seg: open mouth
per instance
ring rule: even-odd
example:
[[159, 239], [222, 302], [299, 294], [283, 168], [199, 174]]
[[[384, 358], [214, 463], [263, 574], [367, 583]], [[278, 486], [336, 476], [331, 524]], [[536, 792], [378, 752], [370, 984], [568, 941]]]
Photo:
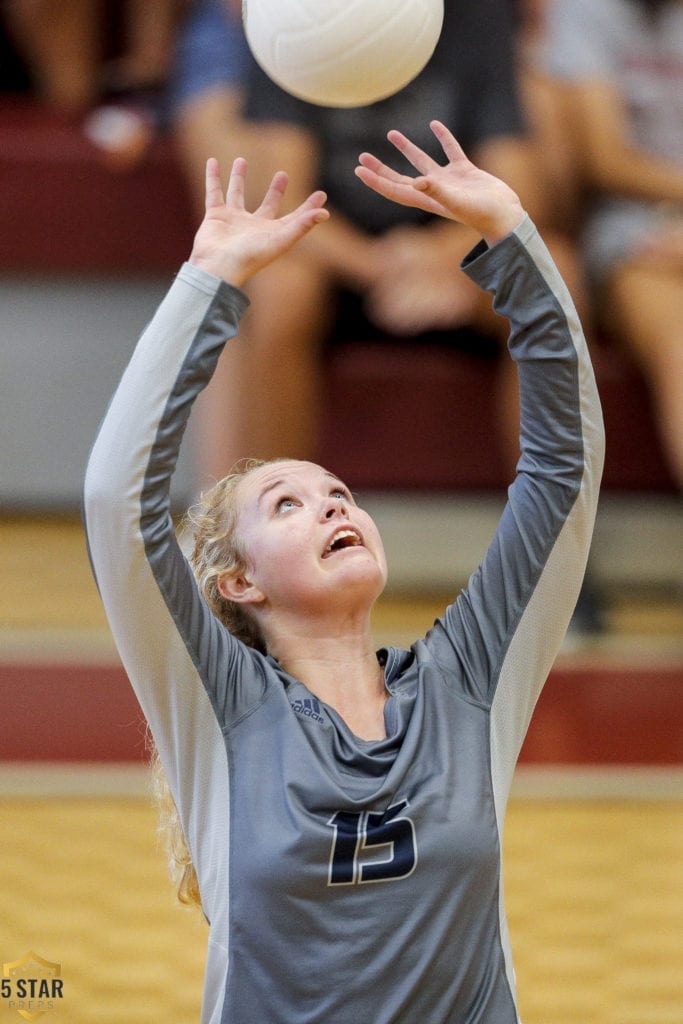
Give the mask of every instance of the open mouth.
[[363, 546], [362, 538], [358, 532], [351, 528], [341, 528], [334, 533], [323, 553], [323, 558], [329, 557], [330, 555], [345, 549], [353, 547]]

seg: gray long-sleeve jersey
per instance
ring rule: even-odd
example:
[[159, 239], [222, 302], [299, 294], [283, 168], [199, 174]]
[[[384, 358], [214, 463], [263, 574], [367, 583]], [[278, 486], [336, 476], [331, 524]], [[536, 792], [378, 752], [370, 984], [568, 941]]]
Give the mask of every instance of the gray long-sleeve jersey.
[[502, 889], [501, 848], [504, 817], [513, 771], [534, 706], [562, 640], [581, 584], [593, 527], [603, 456], [603, 433], [599, 403], [585, 342], [569, 294], [529, 219], [490, 250], [482, 243], [462, 265], [469, 276], [494, 294], [495, 307], [511, 321], [510, 350], [520, 373], [522, 455], [497, 532], [466, 588], [411, 650], [385, 650], [386, 739], [364, 742], [353, 735], [339, 715], [275, 662], [236, 641], [208, 610], [175, 537], [169, 510], [169, 483], [192, 402], [209, 379], [224, 343], [234, 334], [247, 301], [241, 292], [188, 265], [181, 271], [142, 338], [113, 398], [95, 443], [86, 475], [85, 517], [92, 562], [118, 650], [160, 750], [199, 879], [204, 910], [210, 925], [202, 1021], [212, 1024], [513, 1024], [519, 1019]]

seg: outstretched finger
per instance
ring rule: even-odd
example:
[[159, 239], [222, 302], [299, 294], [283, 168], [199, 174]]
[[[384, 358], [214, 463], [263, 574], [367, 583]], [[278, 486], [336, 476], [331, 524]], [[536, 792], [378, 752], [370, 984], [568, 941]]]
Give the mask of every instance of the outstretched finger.
[[277, 222], [283, 233], [284, 244], [287, 249], [297, 242], [314, 227], [329, 218], [329, 211], [323, 207], [327, 197], [324, 192], [315, 192], [298, 207], [282, 218]]
[[218, 161], [212, 157], [207, 160], [206, 166], [205, 185], [205, 207], [207, 211], [223, 205], [223, 194]]
[[432, 158], [400, 132], [396, 130], [391, 130], [387, 135], [388, 140], [399, 150], [420, 174], [425, 175], [436, 169], [439, 166]]
[[262, 201], [255, 213], [258, 216], [273, 218], [277, 216], [282, 204], [283, 199], [288, 183], [288, 175], [283, 171], [278, 171], [274, 176]]
[[408, 184], [411, 180], [406, 176], [401, 174], [382, 162], [371, 153], [364, 152], [359, 155], [359, 164], [375, 175], [400, 184]]
[[432, 213], [441, 213], [440, 206], [428, 195], [416, 189], [414, 183], [415, 179], [406, 177], [393, 180], [376, 173], [367, 166], [360, 165], [355, 168], [355, 174], [366, 186], [387, 199], [401, 205], [413, 207]]
[[430, 127], [433, 133], [439, 142], [446, 156], [450, 162], [458, 161], [467, 158], [462, 148], [450, 131], [443, 123], [437, 120], [430, 121]]
[[[327, 194], [321, 190], [317, 190], [311, 194], [296, 208], [282, 218], [282, 222], [286, 224], [296, 220], [303, 219], [307, 221], [311, 219], [313, 223], [328, 218], [329, 212], [323, 208], [327, 200]], [[314, 215], [319, 211], [323, 211], [324, 216], [318, 218]]]
[[233, 161], [226, 196], [226, 205], [234, 209], [244, 209], [244, 204], [246, 172], [247, 164], [245, 158], [239, 157]]

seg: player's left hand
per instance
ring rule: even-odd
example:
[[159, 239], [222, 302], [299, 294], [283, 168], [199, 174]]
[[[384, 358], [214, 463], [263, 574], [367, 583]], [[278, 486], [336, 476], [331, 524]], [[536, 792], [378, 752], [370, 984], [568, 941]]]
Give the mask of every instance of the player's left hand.
[[315, 191], [291, 213], [279, 216], [288, 181], [285, 171], [276, 173], [259, 207], [253, 212], [246, 211], [245, 203], [246, 160], [238, 157], [233, 163], [227, 190], [224, 197], [218, 162], [212, 157], [207, 162], [205, 216], [196, 234], [189, 262], [237, 286], [241, 286], [259, 270], [286, 252], [316, 225], [330, 217], [324, 206], [326, 198], [325, 192]]
[[517, 194], [502, 181], [472, 163], [448, 129], [440, 121], [431, 121], [430, 128], [440, 143], [448, 162], [444, 167], [440, 165], [399, 131], [393, 130], [388, 133], [388, 139], [419, 172], [419, 176], [414, 178], [397, 172], [380, 161], [370, 153], [361, 153], [355, 173], [363, 183], [385, 197], [402, 205], [411, 206], [471, 226], [490, 243], [496, 242], [518, 226], [524, 217], [524, 212]]

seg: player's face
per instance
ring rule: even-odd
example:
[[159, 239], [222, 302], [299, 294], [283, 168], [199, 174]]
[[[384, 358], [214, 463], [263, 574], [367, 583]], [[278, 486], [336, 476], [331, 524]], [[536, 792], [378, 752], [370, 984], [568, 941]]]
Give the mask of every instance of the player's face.
[[387, 575], [385, 554], [379, 533], [371, 517], [357, 506], [346, 486], [336, 477], [314, 463], [286, 461], [266, 465], [250, 472], [239, 483], [236, 496], [239, 503], [237, 534], [248, 560], [247, 576], [272, 607], [300, 607], [317, 613], [323, 607], [344, 602], [372, 605], [384, 588]]

